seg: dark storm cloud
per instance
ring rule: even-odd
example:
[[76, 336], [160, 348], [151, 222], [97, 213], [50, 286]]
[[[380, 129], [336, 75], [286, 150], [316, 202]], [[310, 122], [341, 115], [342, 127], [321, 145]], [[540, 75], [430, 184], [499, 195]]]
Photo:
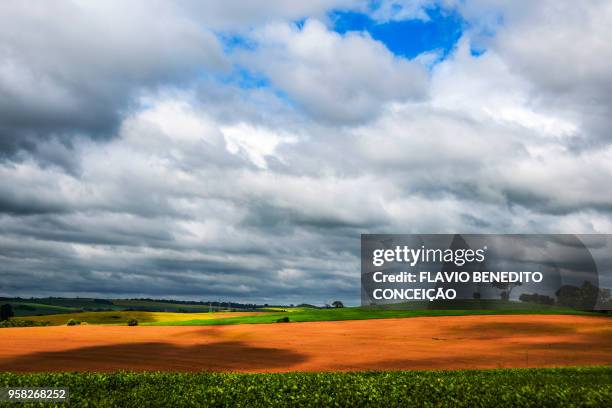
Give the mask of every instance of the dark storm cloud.
[[[19, 244], [13, 243], [0, 252], [4, 258], [2, 292], [18, 293], [33, 292], [40, 293], [94, 293], [101, 296], [115, 295], [130, 296], [144, 293], [154, 296], [166, 296], [211, 299], [221, 298], [262, 300], [277, 298], [289, 299], [293, 297], [298, 301], [305, 290], [312, 291], [311, 298], [323, 302], [337, 294], [350, 292], [349, 288], [315, 267], [302, 272], [293, 279], [283, 282], [277, 271], [283, 271], [283, 264], [307, 265], [315, 260], [308, 258], [315, 256], [316, 251], [304, 248], [312, 253], [299, 254], [294, 252], [281, 256], [282, 245], [275, 249], [265, 245], [256, 250], [245, 250], [231, 255], [230, 251], [217, 251], [203, 248], [200, 252], [171, 251], [150, 257], [136, 246], [122, 250], [107, 246], [99, 247], [106, 253], [93, 259], [84, 259], [75, 251], [57, 250], [64, 247], [58, 243], [35, 249], [34, 244], [39, 240]], [[261, 265], [261, 259], [265, 259], [265, 265]], [[44, 270], [36, 270], [44, 264]]]
[[376, 227], [384, 224], [385, 222], [382, 215], [378, 217], [374, 215], [369, 219], [351, 219], [327, 213], [307, 213], [297, 208], [284, 208], [264, 202], [253, 202], [249, 207], [249, 214], [244, 220], [243, 224], [245, 227], [264, 228], [270, 231], [274, 230], [281, 231], [290, 228], [313, 228], [332, 232], [331, 231], [335, 229], [351, 229], [355, 231]]
[[152, 247], [169, 247], [172, 243], [172, 238], [163, 223], [152, 222], [132, 217], [125, 219], [105, 219], [98, 222], [86, 217], [72, 216], [61, 217], [57, 216], [32, 216], [20, 219], [19, 223], [2, 223], [1, 231], [6, 233], [17, 234], [47, 241], [81, 244], [106, 245], [122, 246], [127, 245], [131, 246], [146, 245]]
[[[222, 71], [227, 65], [215, 36], [173, 6], [159, 2], [149, 3], [93, 4], [56, 1], [24, 3], [17, 1], [5, 1], [0, 6], [0, 100], [0, 154], [9, 157], [22, 149], [39, 154], [38, 143], [54, 140], [65, 142], [78, 135], [96, 139], [109, 139], [116, 133], [121, 119], [130, 109], [143, 89], [169, 84], [185, 84], [203, 70]], [[58, 159], [48, 155], [43, 160], [54, 161]]]
[[47, 203], [31, 199], [33, 198], [11, 196], [10, 193], [5, 192], [0, 198], [0, 213], [3, 213], [15, 215], [27, 215], [49, 213], [56, 213], [63, 212], [67, 210], [61, 203]]

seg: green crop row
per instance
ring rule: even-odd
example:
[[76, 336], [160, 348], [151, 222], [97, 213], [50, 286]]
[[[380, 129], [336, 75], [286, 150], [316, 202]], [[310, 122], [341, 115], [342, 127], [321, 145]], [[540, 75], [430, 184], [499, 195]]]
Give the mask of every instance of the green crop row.
[[612, 366], [576, 368], [475, 370], [463, 371], [416, 371], [394, 372], [250, 374], [222, 373], [118, 373], [110, 374], [46, 373], [21, 375], [6, 373], [0, 374], [0, 387], [69, 387], [71, 407], [198, 407], [202, 406], [225, 407], [367, 407], [497, 407], [501, 406], [524, 407], [605, 407], [612, 401]]

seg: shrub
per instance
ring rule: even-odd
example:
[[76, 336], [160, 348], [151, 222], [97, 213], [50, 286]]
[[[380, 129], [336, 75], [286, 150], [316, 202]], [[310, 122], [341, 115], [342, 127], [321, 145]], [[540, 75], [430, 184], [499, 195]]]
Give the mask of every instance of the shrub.
[[130, 326], [136, 326], [138, 325], [138, 321], [136, 319], [132, 318], [128, 320], [127, 325]]
[[80, 325], [80, 321], [74, 319], [70, 319], [66, 324], [68, 325], [66, 326], [71, 326]]
[[4, 321], [0, 321], [0, 328], [21, 327], [30, 327], [49, 326], [51, 323], [48, 321], [21, 320], [6, 320]]
[[14, 316], [12, 305], [7, 303], [0, 306], [0, 321], [10, 320], [9, 319]]
[[286, 323], [290, 322], [290, 318], [286, 316], [281, 318], [280, 318], [275, 321], [278, 323]]

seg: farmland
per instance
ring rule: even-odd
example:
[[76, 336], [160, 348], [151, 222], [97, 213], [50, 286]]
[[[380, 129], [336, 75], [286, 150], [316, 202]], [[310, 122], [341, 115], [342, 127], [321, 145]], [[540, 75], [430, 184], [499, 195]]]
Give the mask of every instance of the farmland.
[[357, 371], [380, 370], [500, 368], [612, 364], [612, 320], [607, 317], [554, 315], [485, 315], [479, 316], [447, 316], [415, 318], [246, 325], [186, 326], [63, 326], [2, 329], [2, 340], [13, 346], [0, 350], [0, 371], [29, 372], [52, 371], [202, 371], [278, 372], [301, 371]]
[[[566, 405], [603, 406], [612, 396], [612, 319], [604, 314], [556, 308], [524, 307], [520, 309], [508, 310], [466, 309], [462, 310], [358, 308], [323, 309], [307, 307], [259, 309], [255, 312], [236, 311], [186, 312], [127, 310], [91, 311], [16, 317], [20, 320], [49, 321], [54, 327], [1, 328], [3, 341], [12, 346], [0, 350], [0, 386], [64, 386], [70, 388], [71, 404], [102, 406], [325, 406], [338, 402], [346, 406], [562, 406]], [[130, 327], [125, 323], [132, 318], [138, 320], [140, 326]], [[80, 320], [81, 325], [65, 326], [68, 319]], [[139, 307], [159, 307], [142, 301]], [[112, 304], [115, 309], [125, 308], [126, 304]], [[283, 318], [288, 318], [290, 323], [276, 323]]]
[[493, 315], [584, 315], [601, 316], [601, 313], [581, 311], [562, 307], [518, 302], [481, 301], [456, 303], [453, 309], [438, 309], [433, 305], [414, 303], [399, 309], [393, 309], [385, 306], [371, 307], [324, 308], [308, 307], [292, 307], [224, 308], [218, 305], [175, 303], [168, 301], [140, 300], [121, 300], [49, 298], [34, 300], [41, 303], [14, 299], [10, 301], [15, 311], [15, 320], [43, 322], [47, 322], [51, 325], [64, 325], [71, 319], [82, 323], [91, 324], [118, 325], [125, 324], [131, 319], [136, 319], [140, 325], [159, 325], [196, 326], [275, 323], [280, 320], [288, 320], [292, 322], [339, 321], [352, 320], [402, 318], [434, 316]]
[[104, 311], [102, 312], [83, 312], [77, 313], [19, 317], [15, 318], [16, 320], [48, 322], [52, 325], [63, 325], [72, 319], [82, 324], [109, 325], [123, 325], [132, 319], [136, 319], [139, 324], [172, 324], [176, 322], [198, 320], [196, 321], [219, 320], [248, 316], [253, 317], [264, 313], [262, 312], [233, 312], [189, 313], [165, 312], [129, 311]]
[[343, 321], [348, 320], [359, 320], [440, 316], [490, 315], [536, 315], [540, 314], [553, 315], [599, 315], [595, 313], [578, 311], [569, 309], [527, 309], [505, 310], [482, 310], [478, 309], [456, 310], [438, 310], [434, 309], [408, 310], [376, 309], [365, 307], [356, 307], [352, 308], [324, 309], [300, 308], [288, 309], [284, 311], [255, 314], [246, 313], [240, 316], [232, 314], [212, 319], [204, 319], [198, 318], [191, 320], [187, 318], [180, 320], [150, 322], [151, 325], [174, 325], [195, 326], [218, 325], [247, 324], [259, 324], [274, 323], [283, 318], [288, 317], [291, 322]]

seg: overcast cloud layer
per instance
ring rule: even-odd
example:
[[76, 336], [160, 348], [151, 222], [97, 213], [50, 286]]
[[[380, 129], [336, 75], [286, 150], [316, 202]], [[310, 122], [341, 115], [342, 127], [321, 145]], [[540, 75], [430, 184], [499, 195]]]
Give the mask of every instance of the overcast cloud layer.
[[[320, 304], [337, 298], [353, 304], [359, 301], [359, 237], [363, 233], [612, 233], [612, 3], [604, 0], [526, 2], [499, 0], [270, 1], [31, 1], [1, 1], [0, 7], [0, 296], [53, 296], [146, 297]], [[336, 13], [355, 13], [380, 24], [430, 21], [432, 12], [457, 14], [462, 20], [462, 35], [447, 54], [434, 47], [411, 59], [396, 54], [366, 31], [334, 31]]]

